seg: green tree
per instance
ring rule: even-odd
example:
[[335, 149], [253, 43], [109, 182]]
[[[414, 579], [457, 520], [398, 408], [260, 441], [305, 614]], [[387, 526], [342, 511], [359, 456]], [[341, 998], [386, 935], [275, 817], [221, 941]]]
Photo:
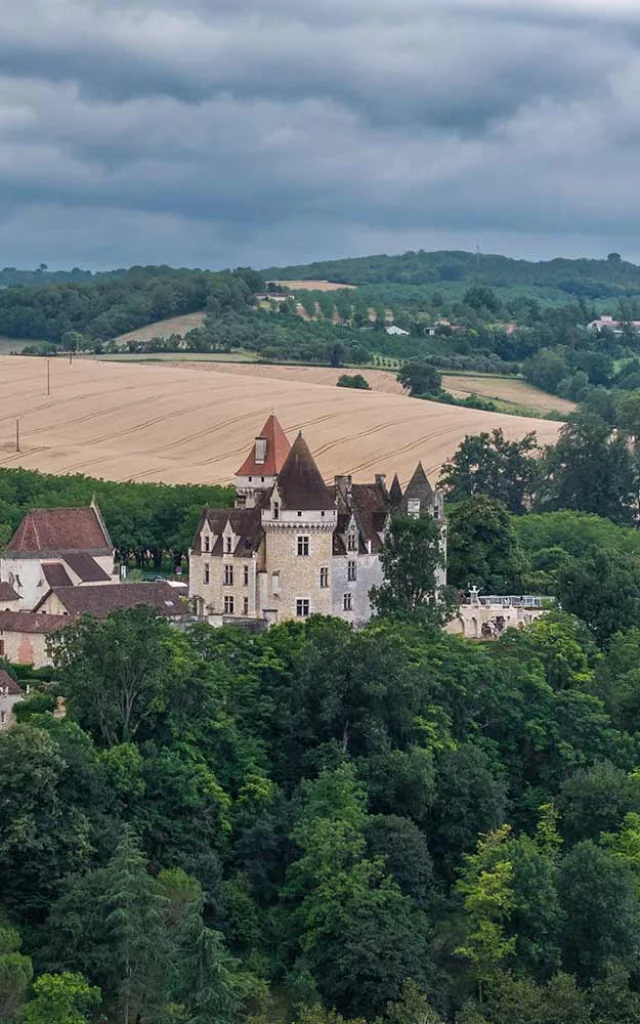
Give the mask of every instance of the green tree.
[[510, 832], [510, 826], [505, 825], [478, 840], [477, 853], [465, 856], [460, 878], [456, 887], [458, 893], [462, 898], [465, 917], [465, 940], [456, 952], [469, 961], [478, 990], [479, 1002], [483, 1002], [485, 989], [498, 980], [502, 969], [515, 952], [516, 938], [506, 938], [504, 928], [514, 907], [513, 878], [513, 865], [504, 857], [503, 846]]
[[69, 710], [76, 720], [94, 736], [96, 742], [109, 746], [129, 742], [157, 720], [166, 707], [168, 686], [172, 676], [172, 630], [167, 621], [158, 617], [153, 609], [141, 606], [131, 609], [115, 611], [101, 622], [85, 616], [50, 639], [50, 653], [67, 693]]
[[88, 1014], [100, 1001], [100, 990], [90, 986], [82, 975], [68, 972], [57, 975], [46, 973], [37, 979], [33, 987], [34, 997], [25, 1008], [24, 1024], [88, 1024]]
[[600, 646], [606, 646], [615, 634], [640, 625], [640, 570], [637, 564], [624, 556], [601, 551], [582, 561], [574, 561], [559, 571], [556, 586], [556, 595], [563, 609], [583, 620], [588, 626]]
[[478, 494], [457, 505], [449, 514], [447, 557], [448, 582], [463, 590], [474, 584], [489, 593], [512, 593], [521, 589], [521, 581], [526, 570], [526, 559], [519, 545], [517, 534], [510, 515], [502, 503], [486, 495]]
[[403, 364], [397, 374], [397, 379], [404, 389], [412, 395], [417, 397], [437, 394], [441, 391], [442, 383], [441, 375], [435, 367], [423, 360], [416, 360]]
[[378, 615], [385, 616], [418, 614], [433, 625], [441, 625], [450, 620], [455, 610], [455, 601], [449, 591], [439, 592], [438, 575], [443, 568], [445, 559], [442, 541], [440, 524], [429, 517], [398, 517], [393, 520], [381, 548], [380, 559], [384, 580], [381, 586], [372, 588], [371, 601]]
[[338, 387], [365, 390], [371, 390], [370, 386], [364, 376], [360, 374], [351, 375], [343, 374], [339, 378], [337, 384]]
[[517, 441], [507, 441], [501, 430], [465, 437], [451, 461], [444, 464], [441, 480], [452, 502], [459, 502], [481, 493], [502, 502], [511, 513], [519, 515], [527, 510], [538, 481], [539, 470], [538, 461], [535, 456], [538, 451], [535, 434], [531, 433]]
[[8, 1024], [17, 1023], [21, 1019], [22, 1009], [32, 977], [32, 966], [30, 957], [20, 953], [20, 937], [14, 929], [0, 922], [0, 1020]]

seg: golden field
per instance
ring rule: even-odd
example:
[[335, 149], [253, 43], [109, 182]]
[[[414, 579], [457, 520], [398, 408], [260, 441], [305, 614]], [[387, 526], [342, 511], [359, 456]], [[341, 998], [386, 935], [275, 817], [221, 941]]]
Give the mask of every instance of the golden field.
[[[117, 480], [142, 480], [172, 483], [225, 483], [231, 481], [256, 433], [273, 410], [292, 439], [302, 429], [326, 479], [341, 471], [361, 480], [371, 479], [375, 472], [398, 473], [405, 483], [420, 458], [433, 475], [466, 435], [501, 427], [511, 439], [535, 429], [541, 442], [553, 442], [559, 423], [449, 407], [382, 392], [359, 392], [301, 380], [281, 380], [254, 373], [228, 373], [208, 363], [195, 366], [151, 365], [57, 358], [50, 361], [51, 395], [46, 395], [46, 359], [0, 356], [0, 466], [25, 467], [59, 474], [80, 473]], [[15, 450], [15, 418], [20, 417], [21, 452]]]

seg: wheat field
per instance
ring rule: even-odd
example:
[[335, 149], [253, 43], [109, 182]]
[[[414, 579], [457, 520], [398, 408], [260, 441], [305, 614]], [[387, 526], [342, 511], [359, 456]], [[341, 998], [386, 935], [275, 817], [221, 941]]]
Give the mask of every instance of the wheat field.
[[[199, 366], [144, 365], [58, 358], [50, 360], [50, 396], [46, 392], [46, 359], [0, 356], [0, 466], [20, 466], [58, 474], [82, 473], [106, 479], [160, 481], [168, 483], [229, 483], [266, 417], [274, 410], [291, 439], [302, 429], [326, 479], [337, 473], [350, 473], [358, 480], [371, 479], [374, 473], [398, 474], [405, 483], [420, 458], [433, 475], [466, 435], [501, 427], [511, 439], [535, 429], [542, 442], [551, 442], [557, 437], [558, 423], [455, 408], [380, 392], [358, 392], [304, 381], [278, 380], [250, 374], [231, 374]], [[16, 421], [19, 417], [20, 451], [16, 451]]]

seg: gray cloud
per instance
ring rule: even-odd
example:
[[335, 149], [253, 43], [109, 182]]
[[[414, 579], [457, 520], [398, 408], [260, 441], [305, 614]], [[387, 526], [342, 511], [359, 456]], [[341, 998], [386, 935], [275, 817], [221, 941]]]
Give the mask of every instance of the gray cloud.
[[640, 154], [640, 8], [620, 0], [431, 0], [275, 0], [267, 6], [254, 0], [183, 0], [179, 7], [167, 0], [25, 0], [4, 13], [0, 45], [0, 263], [110, 266], [142, 261], [217, 266], [240, 262], [254, 265], [412, 247], [475, 246], [537, 256], [606, 252], [613, 247], [640, 258], [636, 171]]

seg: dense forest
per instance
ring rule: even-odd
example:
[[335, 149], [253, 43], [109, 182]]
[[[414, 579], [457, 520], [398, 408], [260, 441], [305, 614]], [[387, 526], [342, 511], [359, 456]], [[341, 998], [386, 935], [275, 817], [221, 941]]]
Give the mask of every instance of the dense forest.
[[234, 502], [232, 489], [217, 486], [189, 485], [172, 486], [148, 483], [119, 483], [77, 475], [60, 477], [22, 469], [0, 468], [0, 548], [7, 543], [27, 510], [36, 507], [86, 507], [96, 498], [120, 561], [142, 568], [149, 566], [159, 570], [165, 562], [169, 568], [180, 564], [191, 544], [203, 507], [227, 507]]
[[[396, 520], [383, 549], [384, 583], [374, 595], [377, 617], [362, 631], [330, 617], [278, 625], [260, 636], [195, 623], [182, 632], [144, 608], [73, 623], [52, 641], [53, 666], [17, 708], [19, 724], [0, 736], [0, 1016], [4, 1024], [344, 1024], [630, 1024], [640, 1018], [640, 552], [636, 440], [615, 434], [592, 413], [580, 412], [563, 427], [558, 445], [539, 453], [534, 435], [512, 443], [498, 433], [467, 438], [443, 471], [448, 507], [450, 582], [464, 590], [468, 580], [496, 593], [528, 585], [560, 602], [540, 621], [482, 645], [440, 631], [441, 606], [422, 601], [434, 588], [439, 531], [431, 520]], [[0, 476], [2, 516], [13, 525], [25, 504], [85, 499], [93, 481], [61, 481], [13, 471]], [[130, 530], [147, 529], [158, 494], [166, 511], [189, 506], [195, 493], [169, 500], [170, 487], [101, 492], [104, 507], [124, 499]], [[66, 700], [66, 718], [52, 715], [61, 695]], [[25, 686], [27, 672], [4, 665]]]

